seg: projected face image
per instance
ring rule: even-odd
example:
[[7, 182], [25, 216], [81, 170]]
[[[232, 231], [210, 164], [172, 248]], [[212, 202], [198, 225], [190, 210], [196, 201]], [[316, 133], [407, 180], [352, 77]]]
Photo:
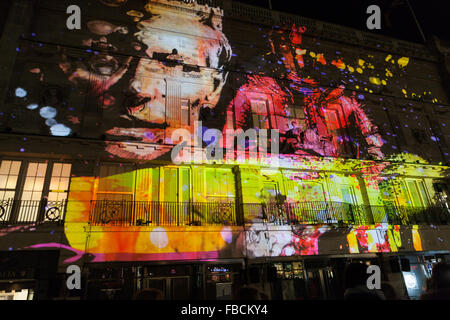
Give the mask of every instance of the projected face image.
[[[99, 97], [98, 106], [105, 110], [106, 117], [112, 125], [104, 132], [111, 136], [127, 136], [142, 142], [164, 144], [172, 144], [170, 138], [173, 131], [181, 127], [190, 128], [199, 117], [201, 107], [207, 105], [209, 109], [213, 109], [217, 103], [227, 76], [227, 72], [222, 72], [223, 65], [231, 56], [231, 49], [226, 38], [221, 30], [221, 18], [215, 15], [215, 11], [211, 8], [209, 13], [200, 13], [188, 15], [178, 15], [161, 9], [156, 5], [149, 3], [143, 8], [146, 16], [138, 10], [127, 11], [127, 16], [135, 21], [137, 30], [133, 35], [132, 48], [140, 57], [119, 58], [110, 54], [117, 51], [117, 47], [114, 43], [114, 35], [119, 34], [126, 35], [130, 32], [126, 27], [114, 25], [105, 21], [91, 21], [86, 24], [94, 37], [84, 40], [84, 44], [101, 53], [92, 56], [87, 63], [80, 62], [70, 63], [64, 55], [60, 67], [68, 76], [70, 81], [78, 85], [88, 82], [91, 95]], [[138, 152], [135, 147], [128, 150], [126, 144], [110, 144], [106, 146], [108, 152], [118, 156], [134, 157], [149, 160], [156, 158], [167, 151]], [[184, 33], [187, 25], [193, 35], [179, 35]], [[180, 111], [180, 102], [186, 107]]]
[[[20, 118], [35, 117], [29, 129], [36, 133], [104, 139], [108, 155], [118, 158], [152, 160], [168, 154], [179, 141], [172, 141], [172, 133], [179, 128], [188, 129], [192, 134], [195, 121], [200, 120], [206, 129], [217, 129], [225, 133], [227, 129], [257, 129], [279, 130], [279, 154], [303, 156], [349, 157], [365, 160], [379, 160], [400, 152], [395, 131], [398, 126], [387, 119], [400, 114], [381, 93], [383, 88], [399, 98], [425, 97], [435, 103], [441, 103], [426, 82], [408, 86], [409, 71], [419, 68], [419, 61], [405, 56], [347, 47], [339, 49], [315, 37], [313, 30], [287, 22], [277, 25], [249, 29], [253, 37], [241, 42], [231, 20], [223, 25], [223, 9], [180, 0], [136, 1], [98, 1], [84, 3], [83, 8], [106, 13], [85, 17], [82, 30], [72, 32], [60, 47], [25, 41], [18, 50], [20, 59], [16, 67], [17, 76], [11, 85], [10, 102], [25, 112]], [[429, 129], [429, 123], [413, 121], [418, 115], [414, 110], [404, 119], [418, 124], [415, 130], [418, 141], [428, 138], [422, 132]], [[39, 38], [48, 27], [43, 23], [30, 33]], [[412, 145], [401, 152], [418, 153], [419, 149]], [[411, 111], [414, 103], [409, 102], [402, 112]], [[142, 142], [146, 148], [137, 148], [131, 142]], [[430, 140], [438, 142], [433, 135]]]
[[[384, 143], [378, 132], [378, 128], [367, 115], [362, 104], [354, 93], [347, 92], [345, 82], [341, 78], [339, 86], [324, 87], [316, 77], [314, 70], [320, 70], [328, 67], [324, 55], [311, 52], [306, 56], [308, 50], [303, 48], [302, 41], [302, 34], [307, 29], [303, 27], [296, 28], [294, 24], [291, 30], [274, 30], [269, 33], [268, 40], [271, 52], [267, 53], [273, 56], [277, 64], [276, 70], [281, 77], [286, 77], [290, 82], [289, 86], [275, 77], [249, 76], [248, 82], [239, 90], [234, 102], [240, 112], [236, 113], [237, 122], [245, 125], [247, 116], [254, 114], [258, 114], [260, 120], [253, 119], [253, 125], [263, 128], [268, 126], [270, 122], [280, 130], [281, 144], [281, 153], [289, 154], [327, 156], [335, 157], [352, 153], [359, 156], [360, 150], [364, 147], [364, 153], [375, 159], [383, 159], [384, 155], [381, 149]], [[306, 59], [312, 60], [312, 67], [305, 68]], [[362, 141], [351, 141], [356, 135], [362, 135]], [[339, 70], [341, 65], [330, 64]], [[266, 115], [265, 119], [261, 119], [262, 115]], [[259, 92], [259, 96], [252, 93]], [[260, 104], [262, 100], [262, 109]]]
[[[12, 111], [6, 116], [0, 115], [0, 125], [28, 124], [23, 130], [34, 134], [60, 136], [96, 140], [86, 156], [84, 146], [58, 150], [86, 161], [78, 164], [71, 178], [67, 212], [65, 216], [67, 245], [82, 253], [86, 249], [84, 228], [92, 221], [91, 201], [130, 201], [134, 203], [229, 203], [243, 204], [242, 219], [250, 228], [228, 226], [229, 218], [222, 208], [218, 214], [227, 226], [210, 224], [197, 225], [191, 216], [209, 221], [207, 212], [178, 210], [176, 217], [169, 207], [152, 211], [150, 205], [142, 207], [153, 217], [130, 222], [130, 226], [115, 225], [123, 217], [114, 209], [115, 219], [97, 219], [89, 250], [100, 261], [119, 259], [151, 260], [231, 257], [246, 250], [254, 257], [274, 256], [315, 255], [329, 252], [326, 243], [334, 231], [322, 224], [350, 221], [360, 225], [343, 234], [334, 249], [347, 253], [385, 252], [401, 245], [394, 233], [380, 226], [376, 232], [363, 226], [371, 221], [388, 221], [390, 211], [347, 211], [349, 205], [402, 206], [429, 206], [434, 195], [433, 180], [448, 176], [444, 167], [437, 169], [424, 152], [439, 137], [429, 136], [429, 125], [421, 110], [421, 103], [410, 101], [414, 93], [432, 95], [429, 81], [409, 83], [421, 61], [394, 53], [348, 46], [336, 47], [337, 43], [316, 36], [315, 31], [288, 21], [275, 25], [249, 25], [247, 35], [231, 15], [224, 21], [222, 9], [183, 0], [100, 0], [81, 3], [83, 13], [92, 8], [91, 15], [83, 16], [83, 29], [60, 35], [61, 47], [52, 46], [45, 33], [50, 27], [50, 21], [38, 21], [28, 36], [36, 35], [35, 41], [24, 40], [18, 49], [18, 58], [11, 81], [8, 104]], [[171, 141], [174, 130], [185, 129], [193, 136], [195, 121], [202, 121], [202, 129], [218, 129], [224, 144], [232, 143], [230, 161], [192, 159], [180, 164], [166, 162], [179, 141]], [[236, 145], [234, 139], [225, 139], [228, 130], [268, 130], [267, 152], [274, 145], [278, 145], [277, 165], [263, 152], [248, 152], [248, 160], [256, 155], [258, 160], [243, 166], [233, 155]], [[413, 125], [424, 132], [422, 141], [428, 145], [401, 143], [400, 133], [408, 134]], [[16, 152], [51, 154], [55, 151], [24, 141]], [[276, 221], [277, 206], [282, 206], [290, 221]], [[327, 206], [329, 202], [341, 203], [331, 220]], [[279, 131], [279, 143], [273, 143], [271, 129]], [[411, 243], [419, 249], [420, 237], [416, 234]], [[49, 236], [48, 245], [59, 241]], [[179, 226], [177, 216], [187, 220]], [[314, 219], [308, 219], [307, 212], [314, 212]], [[93, 170], [94, 162], [103, 168]], [[99, 217], [105, 212], [95, 209]], [[136, 231], [130, 236], [129, 227]]]
[[66, 52], [62, 52], [62, 60], [59, 64], [60, 69], [68, 76], [69, 81], [79, 86], [88, 84], [90, 89], [89, 94], [103, 94], [109, 91], [110, 88], [118, 82], [128, 69], [131, 57], [119, 61], [112, 53], [116, 52], [119, 49], [107, 39], [116, 33], [124, 34], [128, 34], [128, 29], [125, 27], [116, 26], [105, 21], [95, 20], [87, 22], [87, 26], [91, 34], [90, 38], [83, 40], [83, 44], [92, 48], [92, 50], [98, 50], [97, 54], [93, 55], [86, 61], [74, 61], [67, 56]]

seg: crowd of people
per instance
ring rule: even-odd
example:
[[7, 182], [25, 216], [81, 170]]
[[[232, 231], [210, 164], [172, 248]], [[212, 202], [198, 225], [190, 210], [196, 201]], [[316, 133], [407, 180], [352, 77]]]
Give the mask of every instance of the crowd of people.
[[[366, 273], [367, 267], [360, 263], [352, 263], [347, 266], [345, 274], [345, 287], [344, 300], [400, 300], [394, 288], [387, 282], [381, 282], [381, 289], [369, 289], [367, 285], [368, 274]], [[450, 300], [450, 264], [444, 262], [436, 264], [433, 268], [431, 277], [427, 282], [426, 291], [420, 296], [420, 300]]]
[[[344, 278], [344, 300], [400, 300], [394, 288], [387, 282], [381, 282], [381, 289], [369, 289], [367, 285], [368, 274], [366, 273], [367, 266], [361, 263], [350, 263], [346, 268]], [[450, 300], [450, 264], [442, 262], [434, 265], [432, 275], [427, 284], [427, 289], [425, 293], [421, 295], [420, 300]], [[237, 292], [235, 296], [235, 300], [269, 300], [269, 297], [255, 288], [248, 286], [243, 286]], [[163, 292], [157, 289], [151, 288], [144, 289], [136, 294], [134, 300], [164, 300]]]

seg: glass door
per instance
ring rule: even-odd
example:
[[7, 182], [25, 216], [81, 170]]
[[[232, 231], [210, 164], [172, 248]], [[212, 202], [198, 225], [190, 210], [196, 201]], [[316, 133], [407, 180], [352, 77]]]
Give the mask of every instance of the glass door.
[[21, 165], [21, 161], [16, 161], [2, 160], [0, 166], [0, 222], [5, 222], [9, 221], [11, 214], [13, 203], [16, 193], [16, 189], [18, 181]]
[[23, 223], [41, 221], [59, 221], [63, 218], [70, 181], [71, 164], [48, 161], [24, 161], [3, 160], [0, 164], [0, 222], [19, 222]]
[[181, 276], [179, 277], [170, 277], [148, 278], [144, 279], [143, 285], [143, 289], [156, 289], [162, 292], [164, 299], [169, 300], [188, 300], [190, 297], [190, 276]]
[[337, 285], [334, 272], [332, 267], [319, 267], [308, 270], [307, 275], [307, 284], [309, 299], [316, 300], [324, 300], [329, 299], [331, 300], [336, 298], [336, 293]]
[[19, 213], [18, 214], [18, 222], [28, 222], [37, 221], [39, 209], [39, 204], [42, 196], [47, 168], [47, 163], [38, 163], [32, 162], [28, 164], [26, 173], [25, 180], [21, 197]]

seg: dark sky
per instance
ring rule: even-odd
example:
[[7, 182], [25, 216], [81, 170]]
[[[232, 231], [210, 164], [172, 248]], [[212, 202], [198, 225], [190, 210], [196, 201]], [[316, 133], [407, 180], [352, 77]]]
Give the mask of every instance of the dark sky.
[[[306, 17], [351, 27], [357, 29], [386, 35], [410, 41], [422, 43], [423, 41], [413, 17], [405, 0], [271, 0], [273, 9], [279, 11], [291, 13]], [[433, 35], [435, 35], [450, 42], [450, 0], [409, 0], [418, 21], [424, 33], [427, 38]], [[380, 6], [382, 17], [382, 30], [368, 30], [366, 26], [366, 21], [369, 16], [366, 12], [367, 7], [372, 4]], [[0, 30], [1, 32], [10, 3], [14, 0], [0, 0]], [[269, 0], [232, 0], [244, 3], [267, 8], [269, 7]], [[389, 16], [389, 20], [385, 19]]]
[[[378, 33], [410, 41], [423, 43], [422, 38], [409, 8], [405, 0], [298, 0], [272, 0], [272, 8], [274, 10], [296, 14], [301, 16], [320, 20], [371, 32]], [[450, 0], [408, 0], [427, 39], [433, 35], [450, 41]], [[368, 30], [366, 26], [366, 21], [369, 16], [366, 12], [367, 7], [372, 4], [376, 4], [380, 7], [382, 16], [381, 30]], [[269, 0], [234, 0], [243, 3], [269, 8]], [[385, 19], [389, 16], [389, 20]]]

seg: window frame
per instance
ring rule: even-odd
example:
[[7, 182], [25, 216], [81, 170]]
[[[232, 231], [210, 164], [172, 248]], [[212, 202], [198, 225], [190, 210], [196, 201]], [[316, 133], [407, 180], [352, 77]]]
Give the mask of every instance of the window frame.
[[[0, 163], [3, 161], [20, 161], [20, 167], [16, 185], [14, 196], [11, 206], [8, 222], [17, 223], [27, 223], [40, 221], [45, 222], [52, 221], [44, 214], [44, 216], [40, 216], [41, 212], [41, 206], [44, 202], [42, 201], [53, 203], [64, 202], [68, 200], [69, 193], [72, 180], [73, 164], [70, 160], [62, 160], [39, 158], [28, 158], [6, 157], [0, 158]], [[32, 163], [46, 163], [47, 165], [44, 176], [44, 180], [41, 192], [40, 200], [23, 200], [24, 189], [29, 166]], [[52, 200], [48, 201], [48, 197], [50, 192], [50, 184], [55, 163], [67, 164], [71, 165], [69, 174], [68, 189], [66, 190], [67, 196], [65, 200]], [[27, 220], [21, 220], [21, 208], [23, 208], [24, 201], [38, 201], [39, 203], [37, 214], [34, 220], [29, 221]], [[63, 205], [61, 210], [59, 219], [56, 221], [63, 221], [66, 213], [66, 205]]]

